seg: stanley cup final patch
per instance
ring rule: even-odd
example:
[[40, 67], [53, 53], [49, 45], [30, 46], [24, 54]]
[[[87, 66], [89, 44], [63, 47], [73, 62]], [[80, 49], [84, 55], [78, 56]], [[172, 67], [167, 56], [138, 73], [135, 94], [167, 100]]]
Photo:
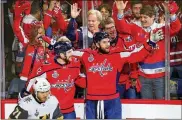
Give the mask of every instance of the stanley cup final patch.
[[91, 62], [95, 61], [94, 60], [93, 54], [90, 54], [89, 58], [88, 56], [88, 61]]
[[124, 38], [124, 41], [127, 42], [131, 42], [132, 40], [132, 36], [129, 35], [128, 37]]
[[54, 71], [52, 75], [53, 78], [58, 78], [59, 76], [58, 72], [56, 71]]

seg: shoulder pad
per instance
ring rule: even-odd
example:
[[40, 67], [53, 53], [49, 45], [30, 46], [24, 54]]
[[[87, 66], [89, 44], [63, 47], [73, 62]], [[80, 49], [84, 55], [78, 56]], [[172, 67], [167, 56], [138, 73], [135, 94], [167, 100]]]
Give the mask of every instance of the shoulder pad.
[[57, 105], [58, 103], [59, 105], [59, 103], [57, 99], [54, 95], [50, 95], [50, 96], [48, 100], [52, 101], [50, 102]]

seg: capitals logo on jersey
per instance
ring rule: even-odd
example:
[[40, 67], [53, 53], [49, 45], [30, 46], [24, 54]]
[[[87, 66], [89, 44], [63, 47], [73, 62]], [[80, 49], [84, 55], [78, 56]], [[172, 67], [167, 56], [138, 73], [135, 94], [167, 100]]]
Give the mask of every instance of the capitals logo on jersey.
[[[39, 61], [44, 59], [44, 52], [42, 51], [40, 51], [36, 54], [35, 59], [36, 57], [36, 61]], [[33, 52], [32, 52], [27, 55], [30, 56], [33, 58], [35, 53]]]
[[102, 77], [106, 75], [107, 75], [108, 72], [113, 70], [113, 68], [110, 63], [107, 63], [107, 59], [105, 59], [102, 64], [101, 62], [100, 64], [98, 63], [94, 64], [93, 62], [93, 67], [92, 65], [89, 69], [89, 71], [94, 73], [98, 72], [100, 75]]
[[62, 80], [61, 83], [58, 79], [58, 82], [54, 84], [51, 85], [52, 88], [59, 88], [57, 89], [63, 88], [65, 92], [68, 92], [70, 89], [71, 91], [71, 89], [74, 85], [74, 79], [71, 79], [71, 75], [70, 74], [66, 80]]

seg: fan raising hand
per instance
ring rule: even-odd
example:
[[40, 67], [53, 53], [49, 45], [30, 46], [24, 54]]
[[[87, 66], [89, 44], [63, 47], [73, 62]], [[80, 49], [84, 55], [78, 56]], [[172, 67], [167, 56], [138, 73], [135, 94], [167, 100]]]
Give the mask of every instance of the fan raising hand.
[[71, 5], [71, 17], [74, 18], [75, 18], [80, 14], [81, 10], [81, 9], [78, 8], [78, 4], [77, 3], [73, 3], [75, 4]]

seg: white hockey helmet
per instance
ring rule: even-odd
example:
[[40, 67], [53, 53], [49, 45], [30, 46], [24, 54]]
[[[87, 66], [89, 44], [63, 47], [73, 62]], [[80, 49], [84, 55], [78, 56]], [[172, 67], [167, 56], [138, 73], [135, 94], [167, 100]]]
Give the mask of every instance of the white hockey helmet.
[[37, 93], [38, 91], [41, 92], [46, 92], [50, 90], [50, 83], [46, 80], [48, 79], [42, 78], [36, 78], [36, 80], [33, 86], [34, 91]]

